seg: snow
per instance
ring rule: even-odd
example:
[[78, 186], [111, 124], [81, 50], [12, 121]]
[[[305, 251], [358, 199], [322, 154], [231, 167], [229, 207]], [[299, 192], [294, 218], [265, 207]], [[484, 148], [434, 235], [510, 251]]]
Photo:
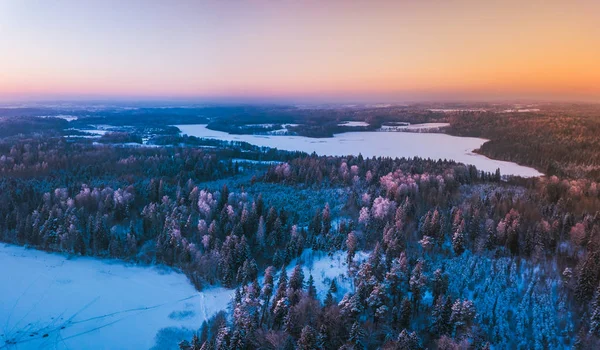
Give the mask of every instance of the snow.
[[[310, 249], [306, 249], [299, 258], [292, 261], [285, 269], [290, 277], [297, 263], [301, 262], [306, 284], [311, 273], [313, 276], [318, 299], [323, 301], [329, 288], [332, 279], [336, 279], [338, 290], [337, 295], [340, 299], [346, 292], [355, 290], [352, 280], [347, 273], [348, 267], [346, 263], [347, 252], [340, 251], [330, 254], [323, 252]], [[369, 255], [368, 252], [358, 251], [354, 257], [354, 261], [359, 264], [367, 259]]]
[[271, 128], [276, 124], [268, 123], [263, 123], [261, 124], [248, 124], [244, 126], [249, 127], [258, 127], [267, 128]]
[[90, 125], [90, 129], [78, 129], [72, 128], [67, 130], [72, 130], [84, 132], [91, 134], [96, 135], [102, 136], [108, 132], [120, 132], [124, 131], [129, 128], [125, 127], [117, 127], [109, 125], [100, 124], [98, 125]]
[[[101, 136], [107, 133], [108, 131], [109, 130], [99, 129], [68, 129], [71, 130], [80, 131], [99, 136]], [[78, 135], [77, 135], [75, 136], [80, 136]]]
[[269, 131], [264, 134], [271, 135], [285, 135], [289, 134], [289, 127], [296, 127], [300, 124], [281, 124], [282, 128], [280, 129]]
[[72, 121], [77, 120], [78, 118], [77, 116], [67, 115], [53, 115], [47, 116], [49, 115], [46, 115], [42, 116], [37, 116], [40, 118], [56, 118], [63, 119], [69, 122]]
[[339, 122], [338, 126], [357, 127], [368, 127], [369, 125], [369, 123], [362, 121], [344, 121], [340, 123]]
[[513, 112], [521, 113], [534, 112], [538, 112], [541, 110], [537, 108], [526, 108], [524, 109], [507, 109], [502, 111], [502, 113], [515, 113]]
[[444, 128], [450, 126], [450, 123], [424, 123], [420, 124], [396, 125], [382, 125], [379, 131], [429, 131]]
[[239, 135], [234, 135], [224, 132], [207, 129], [205, 124], [195, 125], [176, 125], [182, 133], [202, 138], [218, 139], [228, 141], [241, 141], [260, 146], [276, 148], [283, 150], [293, 151], [314, 152], [320, 155], [340, 156], [355, 155], [361, 154], [365, 157], [416, 157], [436, 159], [445, 159], [474, 165], [480, 170], [493, 172], [499, 167], [502, 175], [516, 175], [526, 177], [531, 177], [544, 175], [534, 169], [509, 162], [491, 159], [472, 152], [489, 140], [469, 137], [458, 137], [440, 133], [405, 133], [383, 132], [352, 132], [335, 135], [331, 138], [311, 138], [300, 136]]
[[429, 111], [436, 112], [448, 113], [459, 112], [485, 112], [486, 110], [487, 109], [480, 108], [477, 108], [473, 109], [429, 109]]
[[234, 162], [241, 163], [260, 164], [265, 164], [270, 165], [283, 163], [280, 161], [276, 161], [260, 160], [256, 160], [237, 158], [232, 158], [231, 161]]
[[203, 321], [226, 308], [233, 294], [231, 290], [215, 287], [198, 293], [184, 275], [164, 267], [141, 267], [121, 262], [83, 257], [70, 257], [9, 245], [0, 246], [0, 274], [3, 278], [0, 288], [0, 344], [12, 344], [17, 349], [40, 349], [44, 348], [63, 349], [131, 349], [168, 348], [177, 349], [178, 342], [191, 336], [192, 332], [198, 329]]

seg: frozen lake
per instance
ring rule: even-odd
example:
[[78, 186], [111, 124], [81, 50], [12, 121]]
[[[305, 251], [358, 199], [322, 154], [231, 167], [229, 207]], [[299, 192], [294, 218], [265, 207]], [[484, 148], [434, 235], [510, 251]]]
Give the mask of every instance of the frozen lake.
[[319, 155], [344, 156], [361, 154], [365, 157], [416, 157], [436, 159], [445, 159], [474, 165], [480, 170], [492, 172], [499, 168], [502, 175], [516, 175], [526, 177], [540, 176], [543, 174], [532, 168], [523, 166], [510, 162], [496, 160], [474, 153], [473, 150], [477, 149], [488, 140], [478, 138], [453, 136], [441, 133], [380, 132], [353, 132], [338, 134], [331, 138], [311, 138], [299, 136], [243, 135], [234, 135], [224, 132], [207, 129], [205, 125], [176, 125], [183, 134], [204, 138], [210, 138], [231, 141], [243, 141], [255, 145], [275, 148], [291, 151], [315, 152]]
[[[88, 257], [69, 257], [2, 243], [0, 247], [0, 274], [6, 283], [0, 284], [0, 348], [19, 349], [178, 349], [178, 343], [184, 339], [191, 339], [193, 332], [198, 330], [203, 322], [218, 312], [227, 308], [235, 291], [214, 286], [198, 293], [184, 275], [165, 268], [136, 266], [114, 260], [101, 260]], [[347, 277], [346, 252], [339, 251], [331, 255], [306, 249], [301, 257], [305, 278], [313, 274], [319, 298], [324, 299], [332, 278], [338, 282], [338, 300], [347, 291], [352, 290], [351, 279]], [[364, 261], [369, 255], [360, 250], [355, 257], [355, 261]], [[296, 259], [287, 266], [288, 276], [292, 273], [296, 263]]]
[[0, 348], [6, 345], [11, 349], [178, 349], [177, 345], [182, 339], [191, 337], [193, 331], [197, 331], [203, 322], [220, 310], [226, 308], [233, 292], [222, 288], [211, 288], [201, 293], [196, 291], [185, 275], [165, 268], [135, 266], [112, 260], [107, 261], [84, 257], [69, 258], [63, 255], [55, 254], [8, 245], [0, 245], [0, 275], [4, 279], [0, 286]]

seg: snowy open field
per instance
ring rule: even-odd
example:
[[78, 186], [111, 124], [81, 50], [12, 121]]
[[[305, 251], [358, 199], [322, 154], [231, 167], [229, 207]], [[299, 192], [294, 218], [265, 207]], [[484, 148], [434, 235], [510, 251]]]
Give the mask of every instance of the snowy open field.
[[[338, 301], [346, 293], [350, 291], [354, 291], [354, 284], [351, 278], [348, 277], [348, 267], [346, 263], [347, 252], [343, 251], [339, 251], [330, 254], [325, 252], [317, 251], [310, 249], [305, 249], [299, 259], [294, 260], [285, 268], [289, 277], [291, 275], [296, 265], [301, 263], [305, 279], [305, 284], [308, 280], [310, 274], [313, 276], [318, 299], [323, 301], [330, 287], [331, 280], [335, 279], [338, 289], [337, 295]], [[357, 265], [368, 259], [368, 252], [358, 251], [353, 259]]]
[[338, 123], [338, 126], [357, 127], [365, 127], [369, 126], [369, 123], [362, 121], [344, 121], [340, 123]]
[[[0, 349], [176, 349], [180, 340], [191, 338], [192, 332], [198, 330], [203, 322], [218, 312], [227, 308], [234, 291], [229, 289], [213, 287], [201, 292], [196, 291], [184, 275], [163, 267], [140, 267], [113, 260], [101, 260], [84, 257], [70, 257], [9, 245], [0, 245], [0, 276], [4, 277], [0, 289], [2, 300], [0, 307]], [[353, 283], [347, 276], [346, 253], [341, 251], [330, 255], [322, 252], [314, 252], [310, 249], [305, 251], [299, 259], [307, 282], [309, 274], [313, 275], [319, 299], [324, 299], [332, 279], [336, 279], [338, 287], [338, 300], [346, 292], [353, 289]], [[367, 258], [367, 253], [357, 252], [355, 260], [359, 262]], [[287, 272], [291, 274], [298, 259], [288, 265]]]
[[448, 123], [423, 123], [421, 124], [397, 125], [382, 125], [379, 131], [417, 131], [422, 132], [430, 130], [436, 130], [444, 128], [451, 125]]
[[232, 292], [222, 288], [212, 288], [201, 293], [197, 292], [184, 275], [165, 268], [135, 266], [116, 261], [108, 261], [79, 257], [70, 259], [66, 256], [2, 244], [0, 248], [0, 293], [2, 301], [0, 305], [0, 349], [176, 349], [178, 342], [191, 336], [191, 332], [198, 329], [203, 321], [228, 305]]
[[259, 146], [271, 147], [291, 151], [303, 151], [309, 153], [315, 152], [320, 155], [343, 156], [361, 154], [365, 157], [381, 156], [390, 157], [418, 157], [436, 159], [445, 159], [474, 165], [480, 170], [494, 172], [498, 167], [503, 175], [516, 175], [525, 177], [542, 176], [537, 170], [510, 162], [496, 160], [474, 153], [473, 150], [477, 149], [488, 140], [479, 138], [450, 136], [442, 133], [406, 133], [384, 132], [354, 132], [338, 134], [331, 138], [311, 138], [299, 136], [240, 135], [234, 135], [224, 132], [207, 129], [205, 124], [199, 125], [176, 125], [183, 134], [204, 138], [210, 138], [231, 141], [242, 141]]

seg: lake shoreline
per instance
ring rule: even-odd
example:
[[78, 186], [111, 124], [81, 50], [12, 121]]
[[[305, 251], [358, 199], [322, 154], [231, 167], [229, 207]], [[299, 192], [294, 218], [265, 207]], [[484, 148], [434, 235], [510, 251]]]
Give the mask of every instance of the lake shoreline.
[[174, 125], [184, 134], [201, 138], [217, 139], [225, 141], [237, 141], [246, 142], [257, 146], [275, 148], [288, 151], [301, 151], [310, 154], [314, 153], [326, 156], [338, 156], [361, 155], [368, 158], [375, 157], [409, 158], [418, 157], [428, 159], [453, 160], [461, 163], [474, 165], [480, 170], [488, 172], [495, 172], [499, 168], [502, 175], [507, 175], [527, 177], [536, 177], [545, 175], [535, 169], [505, 161], [492, 159], [475, 152], [485, 143], [490, 140], [480, 138], [455, 136], [444, 133], [359, 131], [337, 134], [329, 138], [313, 138], [291, 135], [264, 135], [230, 134], [225, 132], [208, 129], [206, 124], [187, 124], [185, 125]]

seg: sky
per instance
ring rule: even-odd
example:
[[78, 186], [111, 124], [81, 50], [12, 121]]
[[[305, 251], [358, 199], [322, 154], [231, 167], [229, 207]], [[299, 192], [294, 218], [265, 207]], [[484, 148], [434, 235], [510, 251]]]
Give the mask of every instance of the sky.
[[523, 99], [600, 101], [600, 1], [596, 0], [497, 0], [403, 0], [385, 1], [339, 0], [319, 1], [305, 0], [255, 1], [149, 0], [0, 0], [0, 100], [88, 99], [101, 98], [139, 99], [170, 98], [211, 100], [326, 102], [385, 102]]

